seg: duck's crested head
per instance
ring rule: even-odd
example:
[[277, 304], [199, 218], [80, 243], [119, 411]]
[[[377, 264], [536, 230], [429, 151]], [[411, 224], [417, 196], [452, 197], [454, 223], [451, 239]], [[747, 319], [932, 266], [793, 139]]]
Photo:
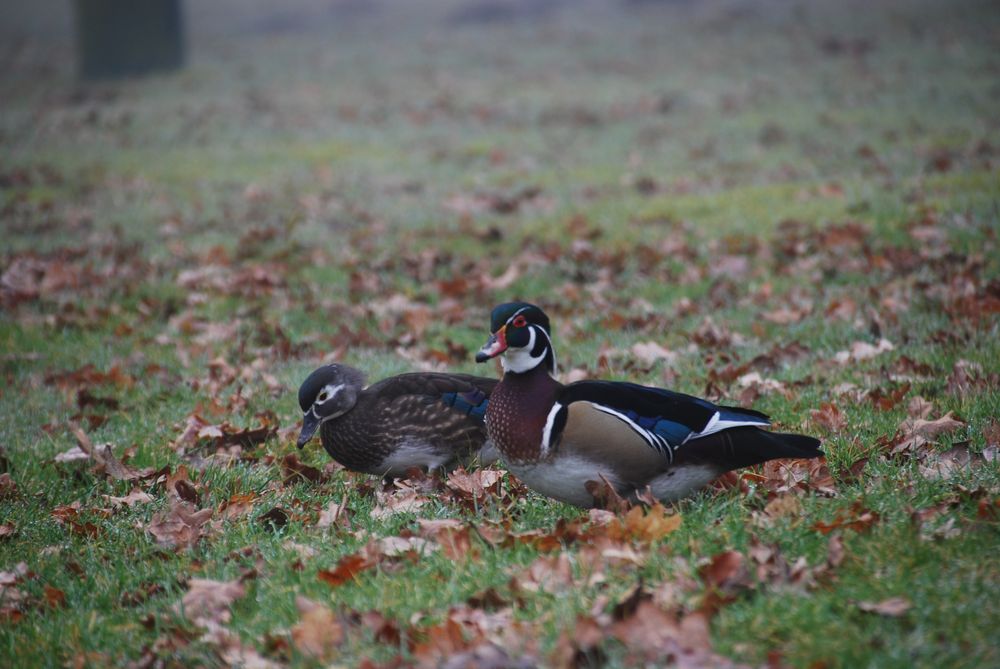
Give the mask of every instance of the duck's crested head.
[[551, 334], [549, 318], [541, 308], [536, 305], [525, 302], [508, 302], [496, 306], [491, 313], [491, 333], [495, 333], [506, 325], [511, 335], [519, 328], [523, 328], [529, 323], [543, 328], [547, 333]]
[[299, 448], [305, 445], [323, 422], [341, 415], [353, 408], [365, 383], [365, 373], [350, 366], [339, 364], [330, 364], [314, 370], [301, 384], [298, 395], [299, 404], [304, 414], [303, 425], [298, 441]]
[[521, 373], [531, 370], [544, 362], [550, 374], [555, 374], [555, 360], [551, 337], [551, 328], [549, 318], [541, 308], [533, 304], [525, 302], [509, 302], [496, 306], [491, 313], [491, 334], [489, 339], [476, 355], [476, 362], [482, 362], [502, 354], [501, 361], [506, 371]]

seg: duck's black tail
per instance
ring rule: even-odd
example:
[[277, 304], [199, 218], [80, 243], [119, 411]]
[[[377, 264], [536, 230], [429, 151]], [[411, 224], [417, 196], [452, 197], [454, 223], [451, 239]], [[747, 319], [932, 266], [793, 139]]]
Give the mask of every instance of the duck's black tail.
[[718, 432], [702, 438], [694, 439], [677, 451], [678, 458], [695, 462], [702, 461], [724, 466], [728, 470], [744, 467], [779, 458], [815, 458], [825, 455], [820, 449], [820, 441], [812, 437], [798, 434], [770, 432], [756, 427], [737, 427]]

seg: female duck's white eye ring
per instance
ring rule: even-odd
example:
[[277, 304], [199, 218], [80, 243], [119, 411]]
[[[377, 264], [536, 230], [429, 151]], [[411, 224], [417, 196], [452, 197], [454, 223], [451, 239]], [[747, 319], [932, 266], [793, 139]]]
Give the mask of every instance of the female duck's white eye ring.
[[321, 403], [325, 402], [328, 398], [327, 392], [323, 392], [318, 396], [317, 400]]

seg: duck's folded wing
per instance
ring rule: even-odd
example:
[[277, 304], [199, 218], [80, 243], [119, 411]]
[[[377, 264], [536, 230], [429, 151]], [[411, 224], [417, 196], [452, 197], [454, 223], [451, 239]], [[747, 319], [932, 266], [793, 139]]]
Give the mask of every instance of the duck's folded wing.
[[463, 374], [431, 373], [408, 373], [386, 379], [370, 387], [368, 391], [385, 400], [394, 400], [406, 396], [422, 397], [424, 402], [433, 403], [441, 402], [444, 406], [468, 416], [480, 422], [484, 420], [488, 397], [497, 383], [496, 379]]
[[696, 397], [663, 389], [622, 382], [596, 381], [582, 381], [565, 386], [549, 415], [543, 433], [543, 448], [557, 443], [569, 419], [569, 407], [575, 403], [586, 402], [599, 411], [614, 417], [626, 428], [639, 437], [651, 448], [672, 460], [675, 449], [691, 440], [701, 438], [729, 428], [749, 426], [766, 428], [770, 423], [766, 415], [752, 410], [720, 406]]

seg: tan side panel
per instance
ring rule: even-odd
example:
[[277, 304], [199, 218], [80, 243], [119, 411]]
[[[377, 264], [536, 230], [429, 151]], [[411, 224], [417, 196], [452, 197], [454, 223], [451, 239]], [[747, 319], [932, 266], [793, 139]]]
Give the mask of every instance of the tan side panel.
[[640, 436], [621, 420], [595, 408], [592, 403], [580, 401], [569, 404], [567, 422], [558, 447], [560, 452], [577, 454], [596, 462], [609, 463], [623, 480], [634, 483], [647, 481], [669, 468], [669, 460], [655, 450]]

